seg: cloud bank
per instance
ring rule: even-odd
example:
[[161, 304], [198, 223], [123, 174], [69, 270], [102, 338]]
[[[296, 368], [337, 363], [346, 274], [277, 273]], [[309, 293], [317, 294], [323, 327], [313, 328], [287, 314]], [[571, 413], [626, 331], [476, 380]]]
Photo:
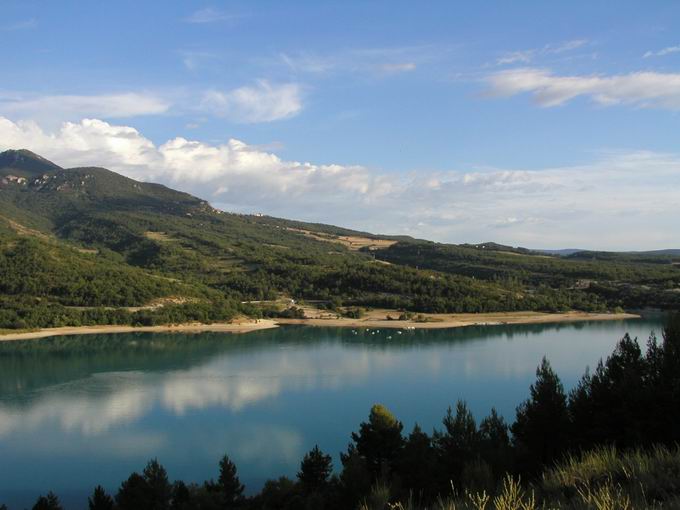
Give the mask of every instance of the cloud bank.
[[217, 207], [234, 212], [258, 212], [290, 218], [324, 222], [376, 232], [402, 234], [448, 242], [478, 242], [490, 240], [529, 247], [574, 247], [608, 249], [648, 249], [680, 246], [676, 222], [680, 207], [680, 155], [637, 151], [609, 153], [586, 165], [533, 170], [511, 169], [478, 169], [432, 172], [393, 173], [373, 170], [360, 165], [320, 164], [283, 159], [276, 154], [233, 138], [218, 145], [177, 137], [158, 146], [134, 128], [92, 119], [66, 123], [51, 133], [34, 122], [16, 122], [0, 117], [0, 149], [28, 148], [64, 166], [104, 166], [135, 179], [160, 182], [207, 199]]
[[650, 107], [674, 110], [680, 109], [680, 73], [639, 72], [622, 75], [603, 76], [599, 75], [579, 76], [561, 76], [553, 74], [548, 70], [533, 68], [519, 68], [495, 73], [487, 78], [492, 93], [499, 96], [511, 96], [528, 92], [540, 106], [547, 107], [558, 106], [580, 96], [588, 97], [596, 103], [605, 106], [620, 104], [628, 104], [640, 107]]

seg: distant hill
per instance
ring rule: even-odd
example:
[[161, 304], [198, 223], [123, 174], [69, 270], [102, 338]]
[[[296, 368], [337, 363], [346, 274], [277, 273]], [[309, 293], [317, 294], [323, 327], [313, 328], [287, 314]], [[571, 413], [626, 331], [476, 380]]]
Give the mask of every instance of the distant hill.
[[483, 242], [485, 243], [473, 244], [463, 244], [459, 246], [474, 248], [489, 251], [494, 251], [512, 253], [524, 254], [528, 254], [537, 253], [537, 252], [524, 248], [520, 247], [514, 247], [500, 244], [493, 242]]
[[580, 249], [552, 249], [554, 250], [546, 249], [540, 249], [534, 251], [550, 255], [563, 256], [568, 256], [583, 251], [587, 251]]
[[604, 310], [619, 307], [655, 306], [668, 308], [680, 307], [680, 259], [671, 251], [648, 256], [580, 252], [561, 257], [491, 242], [474, 245], [439, 244], [403, 236], [384, 236], [335, 226], [254, 215], [233, 214], [216, 210], [203, 200], [158, 184], [138, 182], [101, 167], [65, 169], [27, 150], [0, 153], [0, 328], [49, 326], [84, 323], [147, 323], [224, 320], [238, 314], [259, 315], [300, 312], [282, 310], [282, 303], [308, 301], [343, 312], [348, 307], [379, 307], [425, 312], [470, 312], [527, 310]]
[[583, 254], [582, 257], [592, 257], [598, 254], [614, 257], [619, 256], [650, 256], [650, 257], [667, 255], [673, 257], [680, 257], [680, 249], [667, 249], [643, 251], [628, 251], [614, 252], [596, 251], [584, 249], [561, 249], [551, 250], [541, 249], [539, 250], [532, 250], [534, 251], [551, 255], [564, 256], [570, 256], [578, 254]]

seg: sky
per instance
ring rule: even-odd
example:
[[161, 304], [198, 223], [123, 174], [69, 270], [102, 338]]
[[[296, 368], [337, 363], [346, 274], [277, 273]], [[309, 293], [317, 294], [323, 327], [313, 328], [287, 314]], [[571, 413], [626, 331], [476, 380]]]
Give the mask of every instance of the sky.
[[204, 198], [222, 210], [328, 223], [377, 233], [400, 234], [452, 243], [495, 241], [517, 247], [625, 250], [680, 248], [680, 31], [680, 3], [665, 1], [480, 2], [326, 1], [68, 1], [0, 0], [0, 150], [28, 148], [63, 166], [102, 166], [139, 180], [159, 182]]

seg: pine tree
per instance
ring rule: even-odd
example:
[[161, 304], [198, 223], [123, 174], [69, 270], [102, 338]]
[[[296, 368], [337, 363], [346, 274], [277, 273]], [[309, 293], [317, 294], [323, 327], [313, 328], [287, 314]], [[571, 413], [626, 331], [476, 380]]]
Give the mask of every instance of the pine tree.
[[321, 491], [327, 484], [333, 469], [331, 456], [324, 454], [319, 448], [317, 444], [311, 451], [305, 455], [301, 463], [300, 471], [296, 474], [305, 492], [310, 493]]
[[112, 497], [108, 495], [102, 486], [98, 485], [94, 490], [92, 497], [88, 498], [88, 504], [89, 510], [112, 510], [114, 505]]
[[150, 490], [147, 482], [143, 476], [135, 472], [130, 475], [121, 485], [118, 492], [115, 497], [116, 505], [119, 510], [137, 510], [143, 508], [149, 508], [151, 505]]
[[447, 410], [447, 414], [443, 420], [444, 428], [443, 432], [436, 433], [434, 438], [441, 456], [442, 473], [446, 478], [443, 482], [448, 485], [452, 480], [455, 484], [459, 482], [465, 464], [472, 461], [475, 457], [478, 451], [480, 437], [478, 432], [476, 423], [467, 405], [463, 400], [457, 402], [455, 416], [450, 406]]
[[167, 473], [164, 467], [156, 459], [152, 459], [146, 466], [142, 474], [148, 487], [149, 497], [149, 510], [169, 510], [172, 493], [172, 487], [168, 479]]
[[359, 433], [353, 432], [352, 437], [356, 445], [357, 452], [366, 460], [367, 467], [375, 477], [388, 474], [397, 456], [403, 445], [403, 438], [401, 434], [403, 426], [386, 407], [380, 404], [375, 404], [371, 409], [368, 422], [361, 422]]
[[45, 496], [40, 496], [32, 508], [32, 510], [63, 510], [63, 509], [57, 496], [54, 493], [50, 492]]
[[567, 401], [563, 386], [545, 356], [536, 372], [537, 378], [535, 383], [530, 386], [530, 398], [520, 405], [517, 409], [516, 420], [511, 428], [516, 446], [521, 453], [524, 463], [524, 470], [533, 471], [558, 459], [566, 449], [568, 444], [569, 419], [567, 407]]
[[219, 465], [220, 471], [217, 482], [212, 481], [206, 482], [205, 486], [208, 492], [215, 496], [220, 507], [229, 509], [238, 507], [244, 501], [243, 492], [245, 488], [238, 478], [236, 465], [225, 454], [220, 461]]

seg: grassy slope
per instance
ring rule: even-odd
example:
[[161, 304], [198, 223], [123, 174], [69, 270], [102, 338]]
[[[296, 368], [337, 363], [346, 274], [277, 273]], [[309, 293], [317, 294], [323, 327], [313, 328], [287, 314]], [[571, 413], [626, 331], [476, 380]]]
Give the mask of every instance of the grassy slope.
[[[680, 509], [680, 447], [669, 449], [660, 447], [650, 451], [639, 450], [620, 452], [612, 448], [602, 448], [569, 458], [544, 472], [537, 482], [527, 487], [518, 480], [508, 476], [498, 488], [489, 492], [469, 492], [457, 496], [441, 498], [435, 505], [423, 507], [412, 501], [393, 503], [389, 506], [395, 510], [535, 510], [542, 509], [589, 510]], [[377, 486], [369, 501], [360, 506], [360, 510], [381, 510], [386, 507], [383, 503], [389, 492]]]

